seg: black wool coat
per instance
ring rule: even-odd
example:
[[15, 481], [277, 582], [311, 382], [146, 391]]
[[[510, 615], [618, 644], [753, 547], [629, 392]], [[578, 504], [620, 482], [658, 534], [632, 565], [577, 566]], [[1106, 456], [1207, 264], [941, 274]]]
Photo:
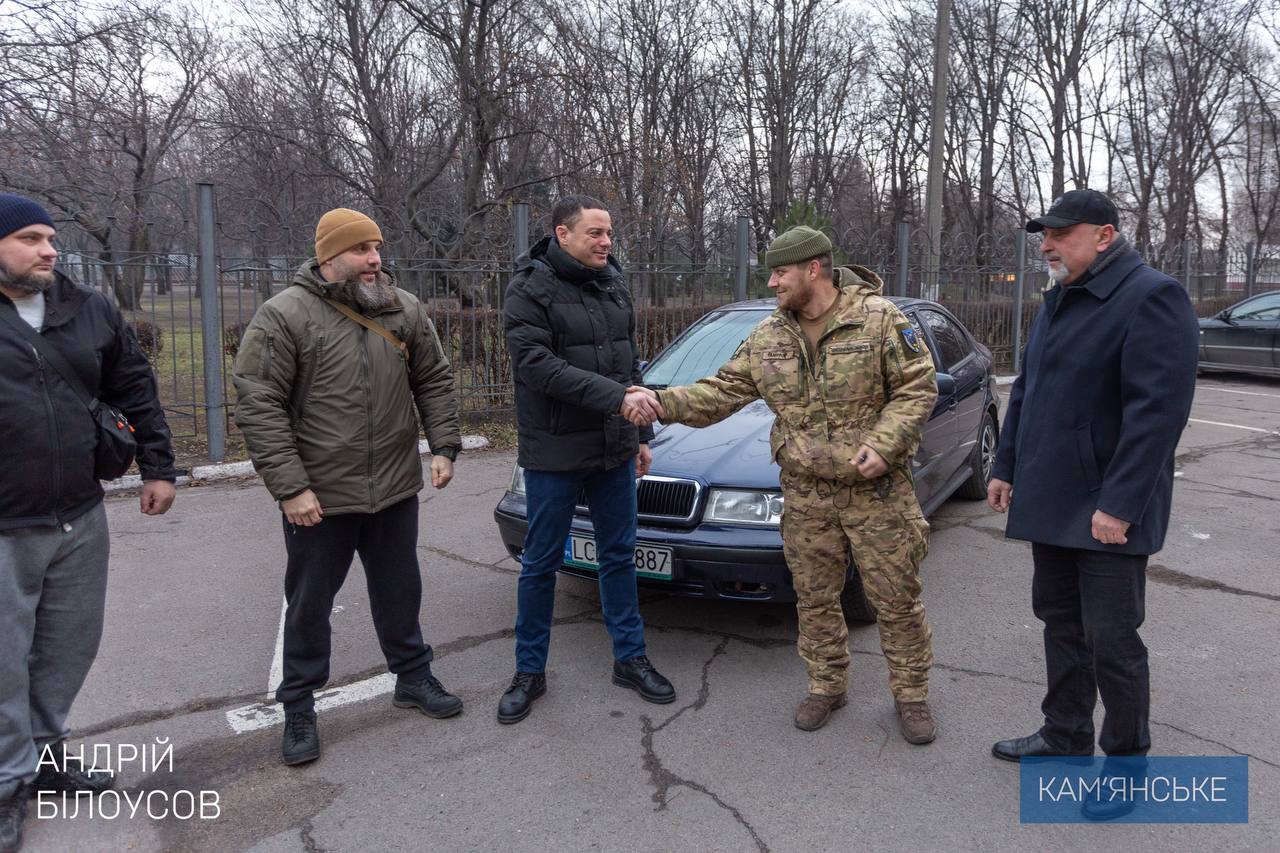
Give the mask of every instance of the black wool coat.
[[[1096, 276], [1079, 285], [1051, 287], [1031, 329], [1022, 371], [1012, 388], [993, 476], [1014, 484], [1006, 532], [1008, 537], [1064, 547], [1139, 555], [1156, 553], [1163, 545], [1170, 516], [1175, 449], [1191, 409], [1197, 364], [1198, 324], [1187, 293], [1178, 282], [1146, 265], [1135, 250], [1127, 249]], [[1130, 522], [1126, 545], [1105, 545], [1092, 537], [1091, 520], [1096, 509]]]

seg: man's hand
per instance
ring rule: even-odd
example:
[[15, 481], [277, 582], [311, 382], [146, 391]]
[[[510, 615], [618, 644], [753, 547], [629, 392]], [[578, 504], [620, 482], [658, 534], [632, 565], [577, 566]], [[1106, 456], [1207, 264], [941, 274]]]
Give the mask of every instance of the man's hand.
[[175, 485], [167, 480], [146, 480], [143, 484], [140, 500], [140, 510], [143, 514], [152, 515], [162, 515], [170, 509], [175, 497]]
[[867, 479], [873, 479], [882, 475], [889, 470], [889, 465], [877, 451], [868, 445], [862, 444], [859, 449], [854, 460], [855, 465], [860, 474]]
[[1010, 505], [1013, 487], [1011, 483], [993, 477], [989, 483], [987, 495], [987, 505], [996, 512], [1004, 513]]
[[1098, 509], [1092, 517], [1092, 537], [1104, 544], [1127, 544], [1127, 531], [1131, 523], [1112, 516]]
[[446, 487], [453, 478], [453, 472], [454, 462], [445, 456], [434, 455], [430, 466], [432, 486], [437, 489], [442, 489]]
[[281, 508], [290, 524], [301, 526], [312, 526], [319, 523], [323, 515], [323, 511], [316, 495], [312, 490], [307, 489], [295, 497], [282, 501]]
[[638, 427], [648, 426], [656, 420], [660, 419], [664, 413], [658, 402], [656, 392], [640, 386], [631, 386], [627, 390], [619, 413], [625, 417], [632, 423]]
[[646, 475], [650, 469], [652, 460], [652, 453], [647, 443], [641, 443], [636, 457], [635, 474], [636, 478], [639, 479]]

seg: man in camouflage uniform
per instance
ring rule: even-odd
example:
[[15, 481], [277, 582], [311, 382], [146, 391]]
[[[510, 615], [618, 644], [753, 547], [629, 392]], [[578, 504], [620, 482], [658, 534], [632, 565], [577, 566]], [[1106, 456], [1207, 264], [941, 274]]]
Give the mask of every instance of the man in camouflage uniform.
[[881, 642], [904, 738], [913, 743], [931, 743], [936, 731], [927, 703], [927, 675], [933, 659], [930, 631], [922, 602], [918, 568], [927, 551], [928, 528], [914, 492], [909, 463], [936, 400], [935, 368], [925, 344], [902, 313], [881, 294], [880, 277], [860, 266], [833, 269], [831, 241], [819, 231], [799, 225], [776, 238], [765, 255], [780, 308], [757, 326], [717, 374], [690, 385], [657, 392], [666, 421], [701, 427], [723, 420], [754, 399], [761, 398], [777, 416], [771, 434], [771, 453], [780, 467], [785, 506], [781, 527], [785, 553], [798, 597], [799, 652], [808, 669], [811, 690], [796, 712], [795, 724], [804, 731], [820, 728], [845, 701], [849, 657], [846, 626], [840, 602], [851, 554], [858, 567], [867, 597], [877, 610]]

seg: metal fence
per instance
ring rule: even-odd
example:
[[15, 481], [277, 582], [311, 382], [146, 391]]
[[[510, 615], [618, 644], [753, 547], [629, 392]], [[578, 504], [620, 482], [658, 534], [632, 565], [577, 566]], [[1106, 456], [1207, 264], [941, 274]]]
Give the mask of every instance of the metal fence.
[[[306, 260], [307, 246], [225, 233], [216, 219], [211, 185], [197, 187], [197, 218], [186, 251], [140, 254], [64, 253], [63, 269], [110, 296], [131, 323], [156, 372], [164, 405], [176, 437], [188, 439], [195, 453], [219, 462], [223, 457], [235, 392], [227, 377], [244, 329], [261, 303], [288, 286], [297, 267]], [[887, 295], [920, 296], [941, 302], [993, 351], [1000, 371], [1014, 371], [1048, 276], [1035, 239], [1021, 232], [998, 235], [951, 234], [944, 240], [937, 279], [928, 274], [925, 234], [901, 223], [888, 234], [835, 234], [842, 261], [863, 265], [880, 275]], [[427, 307], [453, 365], [464, 415], [481, 417], [510, 411], [514, 404], [509, 362], [502, 326], [502, 296], [516, 257], [530, 246], [530, 218], [527, 206], [515, 205], [509, 223], [510, 240], [489, 258], [460, 260], [425, 257], [390, 238], [384, 262], [400, 286], [415, 294]], [[651, 358], [694, 320], [717, 306], [747, 298], [770, 296], [767, 270], [752, 256], [745, 216], [739, 220], [733, 252], [713, 253], [715, 263], [624, 263], [636, 306], [640, 357]], [[1280, 260], [1247, 247], [1236, 251], [1208, 251], [1192, 245], [1140, 247], [1149, 262], [1185, 283], [1202, 317], [1259, 291], [1280, 289]]]

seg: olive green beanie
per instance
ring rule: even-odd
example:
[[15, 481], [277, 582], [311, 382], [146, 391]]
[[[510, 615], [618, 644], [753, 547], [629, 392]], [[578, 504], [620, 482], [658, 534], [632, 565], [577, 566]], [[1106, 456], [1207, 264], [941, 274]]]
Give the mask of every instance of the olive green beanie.
[[771, 269], [777, 267], [806, 261], [832, 252], [833, 246], [829, 238], [819, 230], [803, 225], [796, 225], [774, 239], [767, 250], [765, 258], [766, 266]]

